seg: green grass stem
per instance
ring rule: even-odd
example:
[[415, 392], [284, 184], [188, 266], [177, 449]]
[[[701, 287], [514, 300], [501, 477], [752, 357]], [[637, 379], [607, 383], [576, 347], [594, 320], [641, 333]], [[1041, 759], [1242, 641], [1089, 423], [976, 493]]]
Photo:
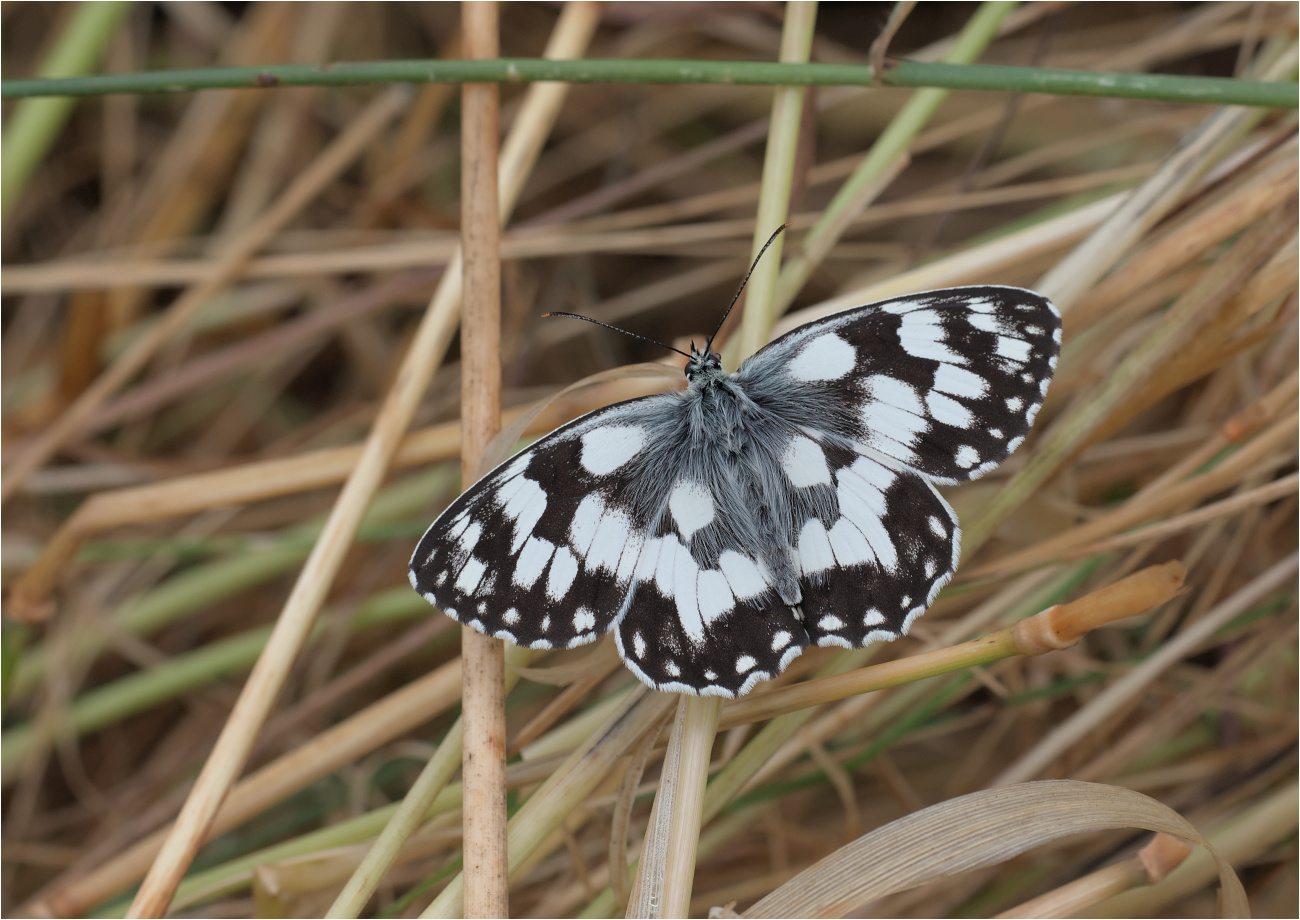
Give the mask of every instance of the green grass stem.
[[[2, 151], [0, 155], [0, 215], [7, 216], [36, 168], [72, 113], [76, 102], [69, 94], [26, 94], [31, 99], [19, 105], [4, 127]], [[49, 80], [76, 79], [95, 67], [114, 29], [130, 8], [130, 2], [82, 2], [76, 9], [60, 33], [41, 66], [39, 78], [20, 82], [45, 86]]]
[[[175, 656], [154, 667], [135, 672], [82, 694], [69, 707], [64, 724], [71, 735], [81, 736], [201, 687], [221, 677], [242, 671], [256, 662], [272, 627], [264, 626], [209, 643], [194, 651]], [[422, 598], [404, 586], [385, 591], [365, 603], [349, 623], [352, 633], [425, 615], [430, 610]], [[32, 722], [24, 722], [4, 732], [0, 739], [0, 773], [6, 776], [31, 753], [39, 735]], [[314, 629], [310, 642], [323, 633], [325, 617]]]
[[[182, 92], [203, 89], [271, 88], [285, 86], [347, 86], [402, 82], [408, 83], [527, 82], [873, 86], [872, 69], [866, 65], [815, 63], [790, 64], [764, 61], [652, 60], [595, 59], [567, 61], [527, 58], [479, 60], [358, 61], [319, 65], [278, 65], [143, 72], [129, 74], [4, 81], [0, 88], [2, 98], [63, 97], [128, 93]], [[902, 61], [887, 67], [880, 80], [883, 86], [1077, 95], [1223, 105], [1229, 104], [1287, 108], [1298, 108], [1297, 84], [1159, 74], [1115, 73], [1043, 68]]]

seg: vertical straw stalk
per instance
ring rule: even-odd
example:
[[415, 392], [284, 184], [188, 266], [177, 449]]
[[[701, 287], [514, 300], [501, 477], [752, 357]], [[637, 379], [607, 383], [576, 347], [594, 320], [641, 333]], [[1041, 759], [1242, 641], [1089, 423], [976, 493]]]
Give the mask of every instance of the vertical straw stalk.
[[[497, 84], [466, 84], [462, 87], [461, 190], [462, 247], [464, 255], [464, 304], [461, 331], [462, 479], [467, 485], [478, 479], [483, 451], [500, 428], [500, 226], [497, 182], [499, 89]], [[508, 917], [506, 833], [504, 643], [464, 625], [462, 629], [464, 751], [463, 756], [465, 917]], [[463, 46], [468, 59], [490, 59], [498, 56], [498, 9], [495, 0], [473, 0], [462, 4]]]

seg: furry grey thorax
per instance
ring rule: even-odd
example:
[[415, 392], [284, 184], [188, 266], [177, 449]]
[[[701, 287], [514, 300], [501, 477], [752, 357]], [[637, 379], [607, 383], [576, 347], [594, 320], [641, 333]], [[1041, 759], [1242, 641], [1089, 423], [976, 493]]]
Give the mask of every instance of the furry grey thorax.
[[[668, 532], [668, 496], [681, 478], [700, 483], [712, 496], [717, 508], [714, 523], [694, 534], [690, 549], [702, 567], [716, 567], [718, 556], [727, 548], [739, 548], [765, 565], [782, 603], [793, 606], [801, 602], [800, 574], [789, 538], [794, 520], [791, 493], [781, 474], [780, 457], [795, 432], [750, 397], [736, 375], [723, 371], [719, 354], [693, 349], [684, 371], [689, 384], [675, 401], [657, 404], [660, 409], [642, 420], [652, 433], [646, 448], [636, 461], [638, 478], [643, 487], [634, 500], [649, 512], [648, 517]], [[836, 504], [829, 489], [824, 501], [829, 511]]]

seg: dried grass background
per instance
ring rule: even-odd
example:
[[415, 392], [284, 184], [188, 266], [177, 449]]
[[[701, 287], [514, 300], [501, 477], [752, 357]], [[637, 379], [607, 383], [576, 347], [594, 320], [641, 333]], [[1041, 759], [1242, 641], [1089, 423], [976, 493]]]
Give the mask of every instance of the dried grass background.
[[[896, 292], [967, 283], [1050, 284], [1069, 291], [1061, 368], [1031, 438], [999, 472], [946, 493], [965, 523], [992, 520], [954, 582], [906, 639], [850, 659], [811, 649], [776, 683], [786, 689], [833, 665], [868, 682], [761, 711], [760, 695], [722, 707], [690, 904], [693, 917], [730, 903], [741, 912], [843, 845], [881, 828], [901, 862], [968, 846], [971, 869], [891, 895], [801, 875], [781, 896], [807, 899], [823, 883], [856, 916], [993, 916], [1046, 894], [1020, 915], [1212, 916], [1218, 872], [1200, 849], [1155, 885], [1134, 857], [1158, 819], [1122, 828], [1112, 811], [1138, 815], [1137, 800], [1014, 783], [1065, 778], [1141, 792], [1182, 816], [1235, 867], [1257, 916], [1296, 916], [1297, 151], [1295, 110], [1234, 112], [1172, 103], [954, 92], [943, 101], [812, 270], [777, 329]], [[58, 425], [72, 426], [58, 455], [28, 477], [4, 507], [3, 913], [121, 916], [215, 741], [377, 417], [460, 235], [459, 88], [226, 90], [82, 100], [3, 221], [3, 455], [5, 468]], [[360, 527], [242, 775], [172, 907], [177, 916], [319, 916], [330, 906], [460, 713], [459, 631], [408, 589], [404, 569], [416, 538], [459, 488], [459, 351], [450, 346]], [[618, 84], [571, 86], [502, 237], [504, 419], [584, 376], [665, 355], [633, 340], [539, 314], [577, 311], [668, 342], [708, 336], [751, 254], [772, 89]], [[507, 702], [509, 809], [566, 803], [510, 878], [510, 911], [517, 916], [615, 916], [632, 891], [623, 873], [641, 852], [667, 740], [657, 717], [605, 761], [593, 753], [588, 787], [565, 765], [636, 686], [607, 642], [516, 663]], [[458, 4], [134, 4], [104, 48], [105, 71], [460, 55]], [[1040, 4], [1015, 10], [981, 62], [1231, 76], [1270, 66], [1294, 80], [1294, 4]], [[614, 4], [606, 5], [585, 57], [776, 59], [785, 19], [779, 4]], [[786, 260], [912, 92], [823, 89], [808, 93], [794, 161]], [[364, 916], [418, 915], [460, 870], [460, 786], [455, 775], [367, 904]], [[1069, 601], [1061, 609], [1096, 627], [1074, 646], [923, 676], [912, 663]], [[1068, 798], [1090, 830], [1011, 855], [975, 811], [925, 827], [923, 808], [997, 788], [1026, 829]], [[1223, 127], [1178, 184], [1134, 212], [1121, 252], [1078, 249], [1128, 190], [1159, 182], [1162, 168], [1215, 117]], [[24, 3], [0, 7], [5, 77], [33, 75], [72, 5]], [[811, 59], [865, 63], [891, 4], [822, 4]], [[619, 372], [562, 396], [527, 425], [532, 435], [606, 402], [677, 384]], [[977, 7], [920, 3], [891, 42], [890, 54], [940, 53]], [[501, 55], [540, 56], [560, 9], [546, 3], [501, 7]], [[111, 373], [124, 383], [81, 420], [68, 410]], [[525, 87], [502, 87], [503, 131], [521, 115]], [[902, 684], [857, 696], [881, 670], [901, 668]], [[121, 363], [152, 335], [161, 343], [136, 373]], [[178, 302], [195, 311], [176, 331], [159, 325]]]

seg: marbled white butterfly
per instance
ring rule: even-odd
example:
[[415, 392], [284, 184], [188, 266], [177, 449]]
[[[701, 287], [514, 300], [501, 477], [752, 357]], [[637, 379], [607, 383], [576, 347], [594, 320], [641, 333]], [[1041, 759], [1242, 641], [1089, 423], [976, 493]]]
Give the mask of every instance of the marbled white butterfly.
[[491, 472], [457, 498], [425, 533], [410, 563], [410, 582], [430, 604], [481, 632], [537, 649], [575, 647], [614, 629], [621, 658], [640, 680], [659, 690], [733, 697], [778, 674], [809, 645], [854, 647], [902, 636], [955, 572], [961, 551], [958, 518], [934, 486], [976, 479], [999, 465], [1022, 443], [1047, 392], [1062, 340], [1059, 313], [1045, 297], [1016, 287], [984, 286], [930, 291], [863, 306], [807, 324], [777, 339], [727, 374], [710, 343], [688, 355], [686, 390], [618, 403], [569, 422]]

